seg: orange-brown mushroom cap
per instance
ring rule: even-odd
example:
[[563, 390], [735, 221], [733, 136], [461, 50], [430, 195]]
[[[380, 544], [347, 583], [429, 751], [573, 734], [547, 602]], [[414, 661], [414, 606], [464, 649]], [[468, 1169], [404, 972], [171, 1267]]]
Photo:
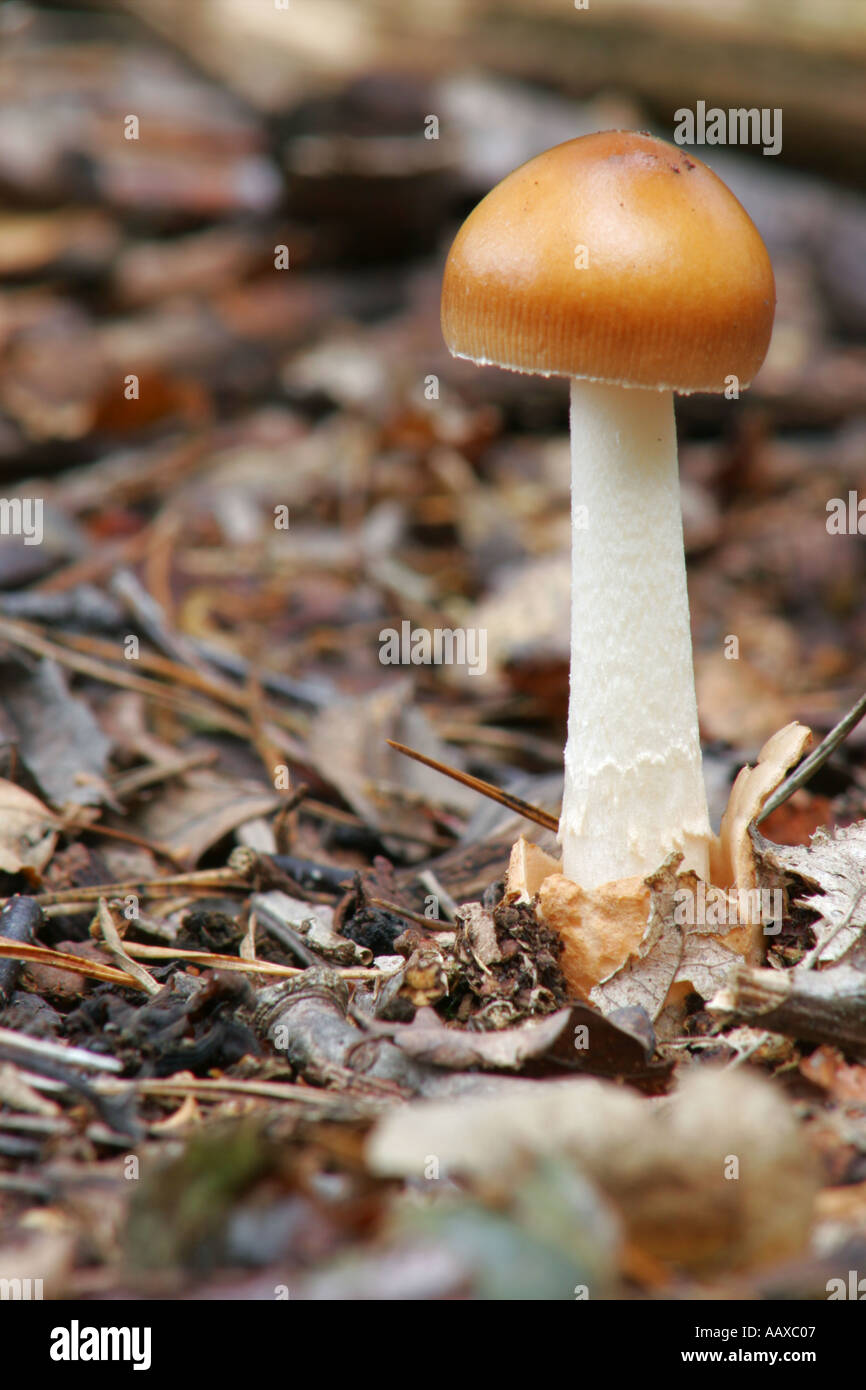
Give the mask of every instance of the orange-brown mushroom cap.
[[612, 131], [583, 136], [550, 149], [512, 172], [483, 199], [461, 227], [446, 262], [442, 296], [442, 332], [452, 354], [517, 370], [580, 377], [619, 384], [681, 391], [723, 391], [733, 375], [740, 386], [748, 385], [767, 353], [775, 307], [775, 286], [769, 256], [757, 229], [726, 185], [690, 153], [644, 134]]

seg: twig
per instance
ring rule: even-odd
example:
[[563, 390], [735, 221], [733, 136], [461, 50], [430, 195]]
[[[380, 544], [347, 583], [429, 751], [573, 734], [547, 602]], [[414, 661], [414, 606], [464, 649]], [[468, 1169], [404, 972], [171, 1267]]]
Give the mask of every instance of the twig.
[[103, 683], [130, 690], [204, 720], [246, 740], [249, 736], [248, 722], [231, 714], [216, 704], [183, 691], [176, 690], [164, 683], [124, 671], [73, 649], [72, 638], [69, 647], [48, 639], [31, 627], [0, 616], [0, 637], [38, 655], [44, 656]]
[[124, 602], [145, 634], [155, 646], [180, 665], [190, 667], [206, 680], [212, 681], [216, 679], [192, 644], [183, 635], [170, 630], [162, 606], [144, 587], [134, 573], [129, 568], [121, 568], [114, 573], [109, 586], [112, 592]]
[[773, 1042], [774, 1035], [764, 1030], [759, 1030], [756, 1037], [751, 1041], [747, 1047], [736, 1049], [736, 1055], [727, 1063], [729, 1070], [743, 1065], [764, 1046]]
[[[248, 697], [245, 690], [230, 683], [217, 674], [212, 674], [188, 667], [154, 651], [145, 648], [140, 651], [135, 664], [142, 670], [151, 672], [174, 684], [241, 711], [246, 711]], [[62, 644], [55, 643], [60, 652], [73, 652], [109, 663], [112, 671], [119, 659], [117, 642], [94, 636], [65, 631]], [[265, 709], [268, 719], [287, 729], [302, 732], [307, 728], [307, 719], [282, 706], [269, 706]], [[46, 642], [50, 640], [42, 629], [33, 624], [18, 623], [26, 634]], [[249, 663], [242, 663], [244, 677], [249, 673]], [[201, 644], [192, 642], [197, 651]], [[166, 688], [157, 682], [157, 689]], [[213, 658], [212, 665], [217, 666], [218, 662]]]
[[[295, 977], [306, 973], [302, 968], [285, 966], [261, 960], [247, 961], [237, 957], [202, 951], [189, 950], [171, 946], [153, 946], [127, 942], [125, 948], [131, 957], [154, 960], [177, 960], [216, 969], [252, 974], [271, 975], [284, 978]], [[334, 967], [334, 973], [345, 980], [388, 979], [388, 973], [375, 968], [353, 967]]]
[[861, 1053], [866, 1049], [866, 974], [845, 962], [824, 970], [775, 970], [742, 965], [734, 968], [722, 990], [708, 1002], [707, 1008], [712, 1016], [731, 1017], [756, 1027], [797, 1039], [831, 1044], [845, 1050]]
[[263, 895], [257, 893], [251, 900], [251, 918], [277, 940], [299, 960], [305, 967], [326, 964], [322, 957], [310, 950], [300, 934], [289, 923], [282, 920], [274, 911]]
[[429, 930], [454, 932], [453, 923], [435, 918], [429, 918], [395, 903], [375, 897], [367, 897], [366, 902], [415, 923]]
[[98, 904], [97, 918], [100, 930], [108, 948], [112, 954], [121, 964], [139, 983], [141, 987], [152, 996], [160, 993], [162, 987], [145, 968], [132, 958], [126, 950], [105, 898], [100, 898]]
[[[42, 921], [42, 911], [32, 897], [16, 896], [9, 900], [0, 913], [0, 938], [10, 941], [30, 944]], [[16, 983], [21, 963], [16, 959], [8, 959], [4, 962], [0, 962], [0, 1006], [10, 997]]]
[[[267, 670], [260, 670], [257, 674], [262, 687], [272, 694], [318, 709], [325, 707], [335, 699], [335, 692], [330, 684], [316, 679], [298, 679]], [[241, 680], [245, 680], [250, 669], [248, 661], [236, 653], [230, 652], [204, 639], [190, 638], [191, 643], [211, 665]]]
[[[138, 1095], [153, 1097], [182, 1097], [191, 1096], [202, 1099], [218, 1099], [220, 1095], [244, 1095], [274, 1100], [297, 1101], [320, 1105], [323, 1101], [337, 1104], [341, 1101], [338, 1095], [298, 1084], [247, 1080], [224, 1077], [216, 1079], [141, 1079], [123, 1083], [123, 1087], [131, 1086]], [[95, 1088], [103, 1094], [111, 1094], [120, 1089], [115, 1081], [100, 1081]]]
[[109, 898], [131, 895], [149, 898], [175, 897], [178, 888], [185, 893], [198, 891], [207, 892], [249, 891], [250, 884], [236, 868], [228, 866], [220, 869], [198, 870], [147, 880], [127, 880], [89, 886], [72, 886], [66, 889], [34, 895], [33, 900], [42, 908], [62, 905], [97, 902], [102, 897]]
[[98, 821], [77, 817], [73, 814], [57, 824], [57, 828], [67, 834], [72, 829], [76, 829], [82, 836], [90, 834], [98, 835], [147, 849], [158, 858], [163, 858], [176, 867], [181, 867], [185, 860], [184, 856], [175, 852], [169, 847], [146, 837], [112, 827], [105, 826]]
[[810, 755], [786, 778], [768, 799], [754, 823], [759, 824], [814, 775], [863, 718], [866, 713], [866, 694], [864, 694]]
[[162, 762], [149, 764], [121, 774], [110, 780], [110, 786], [113, 793], [119, 800], [123, 800], [133, 794], [147, 787], [182, 775], [189, 771], [213, 764], [220, 754], [214, 749], [200, 749], [190, 754]]
[[[314, 818], [353, 828], [370, 829], [361, 818], [352, 813], [305, 796], [303, 804], [303, 814]], [[453, 841], [440, 836], [431, 835], [424, 843], [432, 850], [440, 849], [445, 850], [452, 846]], [[417, 835], [403, 833], [397, 829], [389, 827], [387, 834], [389, 839], [403, 840], [412, 843], [418, 843]], [[374, 830], [373, 834], [379, 833]]]
[[120, 1073], [123, 1069], [123, 1063], [112, 1056], [100, 1054], [77, 1046], [62, 1044], [20, 1033], [14, 1030], [0, 1027], [0, 1043], [4, 1048], [25, 1056], [34, 1056], [47, 1060], [59, 1061], [66, 1065], [74, 1065], [87, 1070]]
[[434, 871], [430, 868], [426, 868], [418, 875], [419, 881], [436, 898], [443, 909], [448, 919], [453, 923], [456, 919], [458, 904], [448, 891], [441, 884]]

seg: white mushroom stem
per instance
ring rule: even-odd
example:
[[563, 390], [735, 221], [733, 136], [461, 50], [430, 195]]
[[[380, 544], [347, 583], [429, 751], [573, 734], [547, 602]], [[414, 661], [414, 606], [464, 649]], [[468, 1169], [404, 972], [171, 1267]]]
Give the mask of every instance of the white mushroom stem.
[[710, 830], [702, 766], [694, 682], [672, 392], [618, 387], [576, 379], [571, 382], [572, 516], [572, 621], [570, 693], [563, 807], [559, 829], [565, 875], [588, 889], [619, 878], [656, 871], [672, 850], [683, 850], [686, 866], [707, 879]]

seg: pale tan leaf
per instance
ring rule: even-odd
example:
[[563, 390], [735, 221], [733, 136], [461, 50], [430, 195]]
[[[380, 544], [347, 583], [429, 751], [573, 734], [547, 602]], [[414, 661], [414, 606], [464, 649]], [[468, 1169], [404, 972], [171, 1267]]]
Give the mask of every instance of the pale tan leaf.
[[38, 872], [46, 867], [54, 851], [57, 837], [55, 817], [38, 798], [9, 781], [0, 780], [0, 871], [13, 875], [28, 867]]
[[744, 767], [737, 776], [722, 820], [719, 840], [711, 848], [711, 878], [713, 883], [723, 887], [753, 888], [757, 886], [757, 874], [749, 827], [772, 792], [780, 785], [790, 768], [800, 760], [811, 740], [811, 730], [793, 721], [771, 737], [760, 751], [756, 765]]

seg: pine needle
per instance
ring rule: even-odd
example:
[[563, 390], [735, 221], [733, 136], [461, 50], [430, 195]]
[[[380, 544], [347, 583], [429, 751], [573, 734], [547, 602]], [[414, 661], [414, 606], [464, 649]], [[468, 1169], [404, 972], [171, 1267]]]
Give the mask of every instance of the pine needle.
[[437, 771], [495, 801], [509, 809], [555, 833], [558, 831], [558, 819], [518, 797], [506, 792], [490, 783], [442, 763], [421, 753], [393, 740], [387, 739], [388, 745], [403, 754], [432, 769]]

